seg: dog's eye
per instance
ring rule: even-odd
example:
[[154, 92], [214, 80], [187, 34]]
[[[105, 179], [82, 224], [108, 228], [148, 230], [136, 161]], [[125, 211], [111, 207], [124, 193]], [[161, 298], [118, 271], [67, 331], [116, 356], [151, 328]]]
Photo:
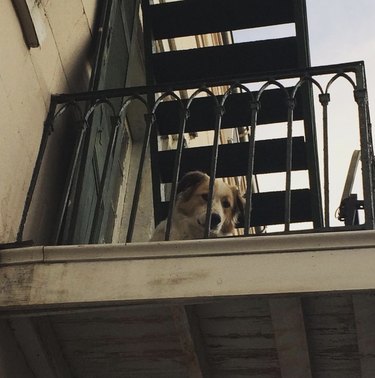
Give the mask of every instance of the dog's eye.
[[207, 202], [208, 200], [208, 193], [205, 193], [201, 194], [202, 199]]
[[229, 201], [227, 200], [223, 200], [222, 202], [222, 206], [225, 208], [229, 208], [231, 205]]

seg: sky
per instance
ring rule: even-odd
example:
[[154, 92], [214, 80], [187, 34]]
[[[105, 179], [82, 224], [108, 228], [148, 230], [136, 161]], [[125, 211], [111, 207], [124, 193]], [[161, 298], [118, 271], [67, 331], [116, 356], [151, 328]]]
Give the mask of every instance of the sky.
[[[370, 115], [375, 116], [375, 2], [371, 0], [307, 0], [307, 7], [309, 27], [311, 60], [313, 66], [340, 63], [363, 60], [365, 64], [369, 99]], [[335, 155], [330, 162], [332, 166], [330, 178], [333, 186], [332, 191], [332, 197], [331, 215], [341, 194], [349, 163], [352, 150], [359, 147], [357, 130], [352, 130], [358, 126], [356, 109], [353, 109], [352, 95], [348, 93], [344, 98], [344, 91], [349, 92], [349, 87], [343, 84], [342, 92], [335, 93], [335, 99], [332, 95], [332, 102], [337, 99], [337, 105], [333, 104], [332, 127], [330, 135], [332, 142], [332, 150]], [[358, 177], [353, 192], [361, 191], [360, 177]], [[341, 86], [336, 90], [341, 91]]]
[[[306, 0], [307, 6], [309, 29], [311, 62], [313, 66], [325, 65], [363, 60], [365, 64], [369, 96], [370, 114], [375, 118], [375, 0]], [[350, 86], [342, 80], [334, 86], [331, 92], [331, 102], [329, 106], [330, 169], [331, 191], [331, 216], [339, 204], [352, 152], [359, 147], [357, 108], [353, 100], [353, 93]], [[246, 31], [234, 32], [235, 42], [263, 39], [265, 36], [275, 38], [293, 35], [295, 31], [292, 25], [265, 30]], [[275, 187], [276, 177], [270, 177], [260, 179], [263, 190], [271, 190]], [[296, 188], [306, 186], [307, 175], [294, 175], [292, 186]], [[319, 104], [316, 115], [318, 127], [321, 122], [321, 114]], [[356, 181], [355, 192], [361, 192], [360, 177]], [[295, 134], [301, 132], [296, 124]], [[261, 138], [267, 138], [267, 134], [262, 134]], [[267, 133], [265, 129], [259, 132]], [[332, 221], [337, 225], [342, 223]], [[269, 133], [274, 132], [270, 129]]]
[[371, 0], [307, 0], [308, 16], [310, 39], [310, 46], [312, 65], [320, 65], [361, 60], [365, 61], [369, 89], [370, 105], [374, 110], [375, 101], [375, 1]]

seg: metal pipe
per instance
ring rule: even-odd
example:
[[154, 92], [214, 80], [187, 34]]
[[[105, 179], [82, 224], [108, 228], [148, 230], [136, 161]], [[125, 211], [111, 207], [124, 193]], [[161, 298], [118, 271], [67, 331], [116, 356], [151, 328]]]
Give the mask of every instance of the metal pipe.
[[255, 147], [255, 136], [256, 132], [257, 118], [260, 107], [260, 102], [252, 100], [251, 104], [251, 108], [252, 112], [251, 119], [251, 131], [249, 141], [247, 169], [247, 174], [246, 178], [247, 182], [246, 199], [245, 209], [244, 226], [244, 235], [247, 236], [250, 234], [251, 219], [252, 205], [252, 200], [253, 190], [252, 179], [254, 175]]
[[286, 189], [285, 196], [285, 216], [284, 222], [285, 224], [284, 229], [285, 233], [290, 231], [291, 215], [291, 179], [293, 151], [293, 145], [292, 147], [293, 139], [293, 117], [295, 105], [295, 98], [288, 98], [288, 113], [287, 136], [287, 140], [286, 163], [286, 180], [285, 191]]
[[359, 88], [354, 91], [355, 100], [358, 104], [359, 122], [360, 133], [361, 151], [362, 173], [364, 198], [365, 212], [365, 220], [366, 228], [371, 229], [375, 229], [374, 214], [374, 189], [373, 166], [374, 164], [372, 155], [370, 155], [370, 131], [368, 126], [367, 101], [367, 90], [361, 86], [361, 82], [359, 82]]
[[218, 153], [219, 139], [221, 127], [222, 118], [224, 113], [224, 109], [222, 105], [217, 104], [216, 111], [216, 115], [214, 137], [211, 156], [210, 169], [209, 194], [208, 196], [206, 216], [204, 233], [204, 238], [208, 238], [210, 232], [210, 228], [212, 212], [212, 203], [214, 187], [215, 180], [216, 176], [217, 164]]
[[188, 116], [188, 109], [185, 109], [182, 116], [179, 131], [178, 142], [176, 154], [173, 171], [173, 175], [171, 191], [169, 203], [168, 217], [167, 219], [165, 235], [165, 240], [168, 241], [170, 237], [171, 228], [172, 222], [173, 211], [175, 202], [177, 195], [177, 187], [180, 174], [182, 152], [184, 145], [184, 134], [187, 120]]
[[323, 108], [323, 159], [324, 181], [324, 226], [329, 229], [330, 225], [330, 211], [329, 186], [330, 182], [329, 177], [329, 160], [328, 127], [328, 106], [330, 99], [329, 93], [324, 93], [319, 95], [319, 100]]
[[28, 190], [26, 198], [25, 204], [21, 218], [19, 229], [17, 235], [17, 242], [22, 242], [24, 229], [31, 204], [35, 189], [39, 174], [42, 164], [49, 137], [53, 130], [53, 123], [57, 104], [52, 97], [49, 110], [46, 119], [44, 123], [44, 127], [41, 142], [32, 176]]

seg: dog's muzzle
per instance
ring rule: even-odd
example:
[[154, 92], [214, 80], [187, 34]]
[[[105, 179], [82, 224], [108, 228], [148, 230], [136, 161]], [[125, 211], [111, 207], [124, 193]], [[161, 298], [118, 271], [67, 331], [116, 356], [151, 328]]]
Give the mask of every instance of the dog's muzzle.
[[211, 216], [211, 219], [210, 226], [212, 229], [216, 229], [219, 224], [221, 223], [221, 219], [220, 215], [219, 215], [215, 213], [214, 212]]
[[[212, 213], [211, 215], [210, 228], [213, 230], [217, 229], [218, 225], [221, 223], [221, 219], [220, 215], [216, 213]], [[198, 218], [198, 224], [203, 227], [204, 227], [205, 223], [205, 219], [203, 220], [199, 220]]]

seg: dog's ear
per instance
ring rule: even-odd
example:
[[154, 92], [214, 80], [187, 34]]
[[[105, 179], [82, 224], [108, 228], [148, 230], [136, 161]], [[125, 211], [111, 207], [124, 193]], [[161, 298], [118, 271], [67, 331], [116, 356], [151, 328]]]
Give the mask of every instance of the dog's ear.
[[238, 188], [234, 186], [231, 187], [233, 193], [234, 203], [233, 209], [234, 215], [236, 219], [242, 219], [244, 218], [245, 208], [245, 200], [243, 196], [240, 192]]
[[195, 188], [202, 182], [208, 178], [208, 176], [204, 173], [200, 171], [191, 171], [184, 175], [178, 184], [177, 189], [177, 194], [184, 193], [186, 193], [188, 198], [190, 195], [187, 193], [192, 193]]
[[232, 215], [230, 218], [226, 218], [222, 228], [222, 232], [225, 234], [233, 234], [234, 232], [235, 226], [238, 222], [238, 221], [243, 219], [245, 206], [245, 202], [244, 199], [239, 190], [236, 186], [231, 186], [230, 188], [232, 192], [234, 202], [233, 203], [232, 211]]

